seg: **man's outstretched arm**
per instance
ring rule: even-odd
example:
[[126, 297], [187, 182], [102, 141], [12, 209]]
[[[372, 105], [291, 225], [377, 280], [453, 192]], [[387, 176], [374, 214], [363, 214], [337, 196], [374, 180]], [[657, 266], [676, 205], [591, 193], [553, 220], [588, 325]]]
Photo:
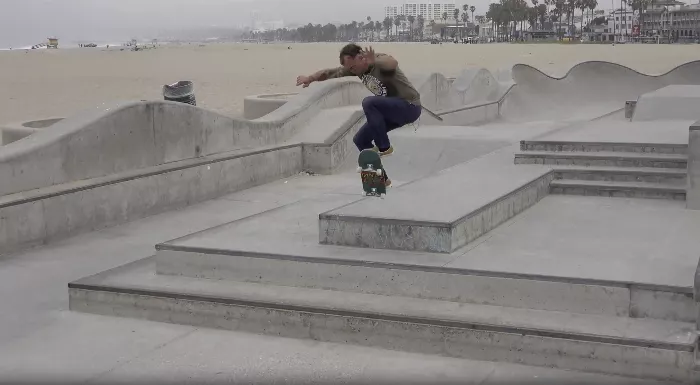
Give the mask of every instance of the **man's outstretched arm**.
[[342, 67], [336, 67], [338, 68], [323, 69], [316, 72], [311, 75], [307, 76], [298, 76], [296, 85], [303, 85], [303, 87], [306, 87], [313, 82], [318, 81], [324, 81], [328, 79], [334, 78], [338, 78], [346, 76], [354, 76], [352, 73], [346, 70]]

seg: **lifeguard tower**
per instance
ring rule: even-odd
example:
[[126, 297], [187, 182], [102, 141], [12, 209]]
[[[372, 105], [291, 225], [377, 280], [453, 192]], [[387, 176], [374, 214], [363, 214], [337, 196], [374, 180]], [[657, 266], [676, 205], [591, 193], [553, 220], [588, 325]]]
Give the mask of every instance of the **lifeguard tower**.
[[56, 49], [58, 48], [58, 38], [53, 37], [49, 37], [48, 40], [47, 48], [51, 48]]

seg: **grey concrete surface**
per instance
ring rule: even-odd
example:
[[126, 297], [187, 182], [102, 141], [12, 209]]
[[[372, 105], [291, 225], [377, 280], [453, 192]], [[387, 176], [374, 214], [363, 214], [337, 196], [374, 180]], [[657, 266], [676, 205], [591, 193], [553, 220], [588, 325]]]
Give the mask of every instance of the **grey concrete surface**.
[[[405, 173], [436, 173], [428, 178], [393, 189], [383, 200], [365, 199], [321, 214], [322, 226], [335, 229], [332, 234], [327, 231], [319, 235], [322, 243], [339, 245], [438, 252], [451, 252], [499, 223], [502, 219], [491, 221], [488, 227], [474, 226], [472, 222], [480, 222], [483, 215], [491, 217], [491, 209], [498, 211], [495, 217], [504, 219], [535, 203], [538, 198], [530, 199], [531, 194], [541, 198], [545, 182], [537, 180], [547, 174], [548, 169], [537, 166], [531, 168], [513, 165], [514, 142], [523, 137], [533, 137], [563, 126], [555, 124], [532, 123], [516, 126], [505, 124], [495, 124], [483, 127], [418, 127], [417, 131], [407, 127], [395, 131], [391, 137], [397, 152], [384, 160], [389, 177], [394, 181]], [[493, 202], [501, 197], [518, 201], [512, 204], [505, 201], [500, 205]], [[431, 205], [415, 205], [416, 199], [431, 202]], [[456, 162], [449, 159], [461, 159], [463, 163], [452, 167]], [[412, 233], [409, 241], [400, 234]], [[372, 235], [393, 233], [390, 237]], [[450, 167], [441, 171], [436, 165]], [[346, 169], [355, 168], [356, 164], [349, 164]], [[364, 236], [357, 238], [357, 232], [362, 232]], [[494, 203], [492, 208], [486, 206]]]
[[696, 107], [700, 101], [700, 85], [674, 84], [640, 95], [632, 120], [637, 121], [687, 120], [694, 121], [700, 119], [700, 112]]
[[[252, 121], [232, 119], [204, 109], [180, 103], [159, 101], [124, 103], [99, 106], [54, 124], [50, 130], [45, 130], [0, 148], [0, 180], [7, 181], [0, 186], [0, 195], [9, 194], [74, 181], [98, 177], [234, 150], [282, 143], [300, 131], [305, 124], [322, 109], [358, 103], [368, 92], [360, 83], [341, 79], [304, 90], [298, 97], [266, 116]], [[338, 128], [329, 127], [331, 132]]]
[[687, 171], [683, 169], [673, 168], [668, 169], [660, 168], [630, 168], [579, 166], [554, 166], [554, 171], [555, 179], [586, 181], [632, 182], [654, 183], [685, 187], [687, 183]]
[[630, 122], [616, 119], [602, 119], [573, 125], [557, 131], [537, 137], [537, 141], [543, 141], [560, 142], [558, 141], [597, 143], [603, 144], [608, 143], [634, 143], [639, 145], [648, 144], [687, 146], [688, 142], [688, 127], [694, 123], [692, 119], [653, 121]]
[[[543, 195], [539, 192], [549, 184], [541, 180], [550, 170], [537, 166], [528, 168], [514, 165], [512, 160], [515, 148], [510, 146], [466, 163], [441, 171], [436, 175], [395, 189], [382, 200], [368, 198], [321, 214], [319, 218], [322, 231], [319, 235], [320, 243], [351, 246], [439, 252], [450, 252], [470, 241], [514, 214], [534, 203]], [[481, 214], [492, 218], [491, 209], [498, 211], [495, 217], [502, 220], [489, 221], [490, 225], [482, 226]], [[502, 198], [506, 200], [515, 199], [515, 204], [505, 203], [499, 206], [497, 201]], [[432, 203], [424, 205], [415, 205], [416, 200]], [[479, 174], [479, 184], [473, 184], [475, 174]]]
[[688, 173], [687, 196], [686, 200], [688, 209], [696, 210], [700, 210], [700, 124], [696, 123], [690, 126], [689, 133], [688, 156]]
[[[175, 356], [183, 350], [168, 351], [168, 346], [199, 332], [190, 328], [174, 330], [165, 325], [147, 326], [133, 345], [127, 338], [100, 334], [116, 320], [89, 322], [97, 332], [82, 324], [60, 323], [63, 319], [78, 320], [78, 313], [67, 313], [65, 283], [154, 254], [153, 245], [302, 199], [318, 202], [349, 198], [359, 190], [357, 175], [346, 172], [352, 161], [332, 163], [339, 175], [294, 177], [188, 208], [195, 179], [179, 178], [182, 183], [167, 196], [183, 198], [185, 203], [170, 206], [174, 211], [10, 255], [0, 262], [0, 286], [23, 295], [2, 296], [0, 305], [13, 311], [0, 313], [0, 342], [3, 346], [1, 369], [11, 375], [51, 376], [62, 369], [46, 365], [46, 357], [58, 356], [68, 369], [83, 363], [78, 379], [91, 381], [125, 379], [148, 370], [150, 353]], [[572, 284], [608, 289], [601, 281], [616, 282], [606, 299], [603, 294], [590, 292], [593, 312], [620, 313], [625, 316], [687, 322], [695, 320], [690, 273], [695, 271], [698, 247], [693, 240], [699, 222], [692, 210], [683, 210], [683, 203], [559, 196], [548, 196], [526, 211], [452, 254], [434, 255], [429, 268], [455, 268], [477, 272], [500, 272], [500, 277], [549, 276], [549, 282], [570, 285], [572, 296], [579, 293]], [[624, 101], [673, 83], [698, 84], [698, 65], [694, 61], [661, 76], [646, 76], [609, 63], [584, 63], [571, 70], [564, 79], [554, 79], [525, 66], [516, 66], [511, 73], [516, 84], [500, 107], [501, 120], [477, 127], [430, 127], [420, 123], [418, 133], [407, 127], [390, 134], [398, 152], [386, 161], [390, 176], [396, 180], [389, 196], [394, 197], [424, 182], [418, 179], [445, 167], [453, 167], [428, 179], [435, 179], [452, 172], [450, 182], [471, 189], [457, 192], [472, 202], [484, 192], [475, 181], [490, 180], [485, 171], [499, 172], [498, 167], [486, 168], [479, 173], [454, 173], [466, 159], [475, 163], [497, 149], [512, 151], [518, 140], [530, 139], [604, 114], [600, 121], [614, 122], [624, 107]], [[253, 121], [232, 121], [232, 142], [253, 145], [281, 143], [303, 133], [320, 111], [356, 104], [368, 93], [358, 82], [340, 80], [311, 87], [273, 112]], [[212, 130], [222, 124], [215, 119], [203, 125], [202, 136], [164, 131], [157, 136], [169, 145], [146, 155], [170, 160], [200, 156], [207, 151], [220, 151], [230, 145]], [[0, 149], [0, 161], [28, 153], [46, 144], [72, 137], [74, 149], [77, 138], [54, 132], [54, 136], [36, 140], [43, 132]], [[27, 162], [26, 167], [0, 170], [0, 181], [8, 170], [28, 173], [29, 186], [47, 182], [41, 179], [60, 169]], [[89, 354], [97, 348], [87, 346], [71, 357], [65, 347], [69, 338], [108, 342], [103, 356]], [[630, 142], [627, 132], [609, 130], [601, 122], [597, 135], [592, 128], [578, 132], [583, 137], [604, 137]], [[610, 363], [581, 360], [573, 364], [562, 358], [556, 365], [608, 371], [621, 370]], [[18, 221], [1, 229], [0, 235], [42, 232], [29, 221]], [[348, 130], [343, 139], [320, 151], [327, 155], [344, 154], [351, 159], [354, 148], [347, 146]], [[301, 255], [330, 254], [313, 240], [297, 245]], [[441, 201], [433, 206], [444, 216], [455, 214], [441, 208], [445, 200], [425, 183], [422, 194]], [[336, 255], [368, 254], [367, 250], [332, 247]], [[689, 355], [671, 357], [663, 353], [656, 362], [687, 362]], [[93, 199], [93, 220], [113, 215], [97, 209], [101, 201]], [[674, 128], [667, 133], [658, 131], [654, 134], [678, 145]], [[600, 357], [621, 357], [615, 346], [600, 350]], [[70, 161], [76, 176], [94, 166]], [[561, 298], [550, 305], [571, 312], [582, 303], [566, 306]], [[447, 87], [435, 87], [446, 98], [454, 98], [452, 83]], [[309, 229], [295, 228], [287, 237], [307, 236]], [[490, 357], [519, 358], [497, 348]], [[554, 358], [559, 342], [549, 345], [542, 339], [531, 342], [550, 347]], [[69, 213], [63, 226], [72, 227], [78, 211]], [[642, 363], [654, 357], [627, 355], [626, 359]], [[541, 366], [542, 359], [529, 354], [524, 362]], [[37, 158], [60, 159], [61, 153], [49, 151]], [[591, 103], [583, 103], [588, 91], [601, 96]], [[165, 364], [160, 373], [180, 373], [170, 364]], [[420, 209], [414, 202], [405, 201], [403, 211]], [[186, 125], [203, 123], [192, 116], [181, 121]], [[421, 260], [420, 253], [398, 253], [410, 259]], [[520, 172], [548, 167], [518, 165]], [[218, 375], [206, 371], [199, 377], [214, 381]], [[397, 252], [387, 251], [384, 261], [396, 260]], [[472, 349], [470, 358], [487, 358]], [[161, 181], [161, 191], [168, 192], [168, 181]], [[657, 225], [662, 219], [667, 223], [663, 233]], [[283, 248], [269, 236], [266, 243]], [[538, 299], [555, 299], [562, 292]], [[518, 300], [513, 293], [504, 303]], [[150, 335], [148, 327], [162, 328]], [[439, 346], [437, 338], [426, 349]], [[228, 363], [226, 356], [218, 355], [220, 362]], [[195, 377], [195, 371], [188, 367], [185, 372]], [[488, 291], [473, 294], [488, 298]], [[650, 371], [651, 365], [633, 370]], [[372, 250], [371, 255], [382, 255], [382, 251]], [[537, 307], [536, 298], [526, 300]], [[67, 208], [82, 208], [77, 202]], [[34, 204], [36, 213], [45, 209]], [[489, 383], [489, 376], [477, 379]], [[541, 287], [531, 292], [539, 296]], [[37, 367], [49, 368], [42, 373]], [[112, 213], [122, 212], [117, 206]]]
[[49, 127], [63, 119], [64, 118], [47, 118], [25, 122], [4, 123], [0, 128], [0, 145], [5, 145], [16, 141], [26, 137], [38, 131]]
[[[304, 200], [241, 220], [176, 239], [157, 246], [156, 272], [160, 274], [180, 275], [197, 278], [224, 279], [269, 284], [348, 291], [395, 296], [403, 296], [513, 307], [626, 317], [630, 316], [688, 321], [693, 321], [692, 303], [687, 287], [663, 287], [663, 292], [640, 281], [634, 281], [632, 289], [628, 281], [602, 280], [589, 276], [587, 281], [560, 274], [549, 276], [533, 273], [538, 268], [534, 267], [529, 275], [516, 269], [504, 269], [504, 265], [491, 266], [492, 270], [463, 269], [451, 267], [451, 263], [462, 257], [469, 249], [464, 249], [448, 255], [387, 250], [373, 250], [370, 254], [365, 249], [319, 245], [317, 241], [319, 228], [314, 213], [354, 199], [348, 196], [332, 192], [326, 196]], [[602, 247], [596, 250], [601, 259], [613, 257]], [[624, 235], [618, 230], [614, 235]]]
[[700, 230], [700, 213], [684, 209], [684, 203], [675, 201], [563, 196], [550, 195], [528, 210], [492, 231], [468, 247], [464, 255], [447, 265], [456, 267], [585, 278], [590, 278], [687, 288], [689, 293], [693, 285], [693, 273], [697, 263], [700, 241], [696, 235]]
[[626, 100], [637, 100], [640, 95], [673, 84], [696, 85], [700, 84], [700, 61], [689, 62], [672, 69], [663, 74], [643, 74], [624, 66], [615, 63], [596, 61], [587, 61], [576, 65], [563, 74], [546, 74], [536, 68], [523, 64], [517, 64], [512, 67], [511, 75], [516, 85], [510, 92], [501, 109], [501, 114], [505, 119], [515, 121], [554, 120], [574, 120], [589, 117], [599, 116], [617, 110], [624, 110]]
[[685, 201], [686, 197], [686, 187], [675, 184], [669, 184], [656, 182], [620, 181], [578, 180], [555, 180], [550, 182], [550, 193], [555, 194], [568, 194], [590, 196], [662, 199]]
[[514, 154], [516, 164], [527, 165], [557, 165], [580, 166], [615, 167], [627, 167], [662, 168], [666, 169], [670, 168], [687, 169], [687, 155], [683, 154], [650, 153], [634, 152], [608, 152], [604, 151], [568, 152], [545, 152], [527, 151]]
[[299, 173], [302, 169], [302, 155], [300, 146], [289, 146], [270, 151], [257, 151], [250, 153], [220, 154], [207, 161], [203, 158], [187, 161], [185, 165], [171, 163], [146, 173], [139, 172], [134, 175], [113, 175], [117, 180], [94, 180], [69, 184], [62, 191], [40, 190], [33, 194], [21, 193], [0, 197], [0, 255], [25, 247], [54, 241], [88, 231], [92, 231], [161, 212], [171, 210]]
[[101, 383], [130, 382], [218, 383], [225, 380], [251, 384], [274, 383], [397, 383], [421, 383], [438, 381], [442, 383], [497, 384], [506, 382], [579, 384], [584, 383], [627, 384], [661, 384], [659, 382], [510, 364], [456, 359], [345, 345], [273, 337], [130, 319], [97, 316], [68, 311], [66, 283], [111, 268], [152, 255], [154, 244], [224, 223], [336, 188], [338, 175], [294, 178], [247, 190], [225, 197], [80, 236], [4, 258], [0, 263], [0, 292], [22, 294], [0, 296], [1, 307], [12, 311], [0, 312], [0, 382], [74, 382]]
[[[668, 380], [691, 380], [694, 363], [693, 348], [697, 337], [693, 323], [677, 323], [666, 321], [628, 319], [467, 304], [413, 298], [297, 288], [226, 281], [154, 275], [154, 262], [149, 258], [71, 283], [70, 290], [70, 306], [73, 310], [100, 314], [144, 319], [331, 342], [338, 342], [471, 359], [492, 360]], [[558, 355], [548, 355], [554, 349]]]
[[243, 115], [245, 119], [250, 119], [250, 120], [259, 118], [277, 109], [286, 103], [289, 99], [298, 93], [279, 93], [277, 94], [270, 94], [252, 95], [244, 98], [243, 109]]

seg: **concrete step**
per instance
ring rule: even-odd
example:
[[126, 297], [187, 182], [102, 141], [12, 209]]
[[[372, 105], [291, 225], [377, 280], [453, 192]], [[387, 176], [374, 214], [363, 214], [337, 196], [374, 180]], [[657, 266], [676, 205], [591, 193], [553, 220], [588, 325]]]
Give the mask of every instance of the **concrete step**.
[[557, 152], [621, 152], [644, 153], [671, 154], [687, 154], [687, 144], [651, 143], [635, 143], [613, 142], [596, 142], [574, 141], [520, 141], [520, 151], [535, 151], [540, 152], [544, 151]]
[[608, 152], [604, 151], [592, 152], [520, 152], [515, 154], [515, 164], [569, 165], [586, 166], [623, 167], [672, 168], [687, 169], [687, 155], [683, 154], [663, 154], [620, 152]]
[[[438, 172], [431, 176], [408, 183], [390, 191], [384, 199], [364, 198], [319, 214], [319, 244], [330, 245], [440, 253], [449, 253], [464, 246], [535, 204], [548, 193], [550, 170], [539, 166], [521, 166], [513, 164], [513, 155], [518, 146], [514, 145], [502, 148], [483, 156]], [[393, 170], [387, 166], [389, 176]], [[416, 202], [430, 202], [423, 205]]]
[[673, 168], [666, 169], [662, 168], [648, 168], [598, 167], [557, 166], [554, 170], [555, 179], [574, 180], [602, 181], [621, 182], [636, 182], [657, 183], [681, 186], [685, 186], [687, 181], [687, 172], [685, 169]]
[[[385, 250], [370, 254], [357, 250], [334, 246], [300, 247], [290, 242], [287, 252], [295, 255], [221, 248], [223, 243], [205, 239], [207, 233], [202, 233], [200, 241], [189, 239], [184, 246], [176, 241], [156, 245], [155, 266], [156, 274], [329, 290], [391, 296], [397, 296], [476, 304], [620, 317], [645, 318], [689, 322], [695, 321], [695, 306], [690, 288], [636, 283], [466, 269], [446, 266], [435, 255]], [[235, 227], [227, 226], [219, 234], [236, 234]], [[255, 228], [255, 223], [240, 223]], [[207, 245], [220, 244], [219, 249]]]
[[70, 310], [91, 313], [274, 335], [331, 342], [356, 344], [399, 350], [480, 360], [514, 362], [525, 364], [665, 380], [688, 381], [693, 375], [695, 345], [698, 339], [694, 324], [664, 321], [566, 313], [367, 294], [160, 275], [154, 274], [154, 260], [148, 258], [68, 284]]
[[606, 181], [590, 180], [553, 180], [550, 184], [550, 193], [557, 194], [568, 194], [592, 196], [618, 197], [637, 198], [649, 198], [679, 200], [685, 200], [686, 194], [685, 187], [673, 184], [666, 184], [639, 182]]

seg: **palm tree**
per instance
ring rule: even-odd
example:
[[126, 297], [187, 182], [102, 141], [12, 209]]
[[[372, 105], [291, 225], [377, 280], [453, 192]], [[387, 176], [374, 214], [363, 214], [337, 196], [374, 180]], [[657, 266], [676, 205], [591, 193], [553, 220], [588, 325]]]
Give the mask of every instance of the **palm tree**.
[[387, 31], [387, 39], [388, 39], [391, 33], [391, 28], [393, 24], [393, 22], [392, 18], [388, 17], [385, 17], [383, 24], [384, 29]]
[[399, 25], [400, 27], [401, 21], [400, 15], [398, 15], [394, 18], [393, 23], [394, 24], [397, 37], [398, 37], [399, 34], [398, 29]]
[[442, 28], [441, 29], [441, 38], [444, 39], [445, 29], [444, 25], [446, 25], [448, 17], [448, 13], [447, 12], [443, 12], [442, 16], [443, 24], [444, 24]]
[[465, 16], [465, 14], [466, 16], [469, 8], [469, 6], [468, 4], [464, 4], [462, 7], [463, 12], [462, 15], [462, 20], [464, 23], [465, 30], [466, 30], [468, 18], [468, 15], [466, 19]]
[[462, 13], [462, 20], [464, 24], [465, 29], [464, 27], [465, 33], [467, 30], [467, 23], [469, 19], [469, 17], [467, 13]]
[[423, 36], [425, 24], [425, 20], [423, 16], [424, 15], [418, 15], [417, 19], [418, 29], [421, 42], [423, 40]]
[[[458, 26], [459, 24], [459, 18], [460, 10], [457, 8], [455, 8], [453, 12], [453, 16], [455, 21], [455, 26]], [[459, 31], [460, 33], [460, 39], [461, 37], [461, 31]], [[454, 35], [453, 36], [454, 38]]]
[[472, 5], [471, 7], [470, 5], [469, 11], [471, 12], [472, 20], [470, 21], [474, 22], [474, 13], [476, 9], [476, 7]]
[[370, 16], [367, 16], [366, 18], [367, 22], [366, 29], [371, 32], [370, 39], [369, 39], [370, 41], [373, 40], [374, 35], [373, 31], [374, 27], [374, 25], [372, 21]]
[[407, 20], [409, 24], [410, 40], [413, 41], [413, 37], [414, 23], [416, 19], [416, 17], [412, 15], [407, 16]]

